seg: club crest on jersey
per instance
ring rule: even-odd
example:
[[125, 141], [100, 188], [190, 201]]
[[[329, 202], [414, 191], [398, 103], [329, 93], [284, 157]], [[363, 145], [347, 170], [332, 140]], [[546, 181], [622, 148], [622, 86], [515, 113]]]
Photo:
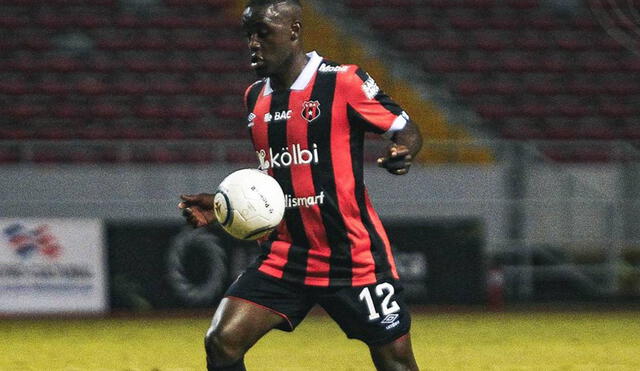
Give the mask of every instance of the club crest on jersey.
[[302, 117], [307, 121], [310, 123], [316, 119], [320, 116], [321, 112], [319, 108], [320, 104], [319, 101], [315, 100], [315, 101], [303, 101]]

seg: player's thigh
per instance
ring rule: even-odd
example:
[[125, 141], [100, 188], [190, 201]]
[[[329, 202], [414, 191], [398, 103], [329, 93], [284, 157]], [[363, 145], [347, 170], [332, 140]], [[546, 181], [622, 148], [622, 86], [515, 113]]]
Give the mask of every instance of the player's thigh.
[[410, 315], [403, 299], [402, 287], [398, 281], [388, 280], [367, 286], [359, 287], [347, 287], [330, 292], [320, 298], [319, 303], [338, 324], [348, 337], [360, 340], [371, 346], [390, 344], [399, 338], [405, 336], [409, 332], [411, 321]]
[[248, 349], [263, 336], [272, 329], [283, 323], [285, 319], [271, 311], [267, 309], [246, 301], [235, 298], [223, 298], [214, 315], [206, 337], [208, 341], [224, 342], [226, 346], [231, 346]]
[[[244, 324], [262, 329], [269, 326], [285, 331], [292, 331], [305, 317], [314, 303], [304, 286], [291, 283], [267, 275], [251, 267], [245, 271], [229, 288], [225, 294], [225, 302], [227, 306], [233, 304], [228, 310], [224, 308], [219, 317], [228, 326], [240, 326], [234, 322], [242, 320]], [[251, 319], [243, 319], [254, 315], [259, 316], [260, 322], [256, 323]], [[238, 315], [226, 314], [228, 312], [234, 312], [240, 310], [247, 314]], [[214, 328], [216, 324], [216, 315], [213, 322]]]

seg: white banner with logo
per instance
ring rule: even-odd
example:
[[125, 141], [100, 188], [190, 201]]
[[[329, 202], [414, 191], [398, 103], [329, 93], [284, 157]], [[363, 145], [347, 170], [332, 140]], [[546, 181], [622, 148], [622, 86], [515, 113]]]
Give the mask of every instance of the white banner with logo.
[[106, 290], [106, 260], [104, 252], [103, 223], [97, 219], [76, 219], [0, 218], [0, 313], [59, 313], [102, 312], [107, 309]]

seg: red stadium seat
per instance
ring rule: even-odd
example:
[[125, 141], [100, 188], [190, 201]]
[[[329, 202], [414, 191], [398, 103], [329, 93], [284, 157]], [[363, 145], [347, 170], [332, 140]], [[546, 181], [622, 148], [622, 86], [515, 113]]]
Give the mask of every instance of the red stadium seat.
[[14, 163], [19, 161], [20, 159], [20, 155], [18, 151], [13, 149], [0, 149], [0, 163], [3, 164]]
[[528, 35], [528, 36], [519, 37], [514, 40], [514, 47], [533, 52], [542, 51], [549, 49], [553, 46], [550, 41], [546, 39], [541, 37]]
[[214, 109], [214, 112], [218, 117], [226, 119], [235, 119], [240, 120], [245, 118], [246, 114], [245, 110], [243, 108], [236, 105], [224, 105], [226, 106], [221, 106]]
[[480, 82], [471, 80], [467, 80], [462, 82], [457, 85], [456, 90], [457, 93], [463, 96], [472, 96], [480, 94], [483, 92], [484, 84]]
[[5, 114], [11, 118], [18, 120], [24, 120], [37, 117], [42, 117], [46, 112], [46, 108], [43, 106], [24, 103], [19, 104], [7, 107], [4, 114]]
[[143, 83], [139, 81], [131, 80], [127, 80], [123, 81], [117, 82], [110, 88], [111, 93], [117, 95], [141, 96], [147, 93], [149, 89], [148, 84]]
[[144, 73], [158, 72], [162, 69], [161, 65], [162, 61], [158, 60], [143, 58], [136, 58], [134, 59], [128, 59], [124, 61], [124, 67], [128, 70], [133, 72]]
[[521, 140], [538, 139], [544, 138], [544, 134], [541, 129], [536, 126], [533, 122], [528, 123], [524, 123], [507, 124], [502, 126], [499, 131], [501, 136], [507, 139]]
[[89, 108], [89, 112], [92, 118], [103, 119], [111, 120], [118, 119], [124, 116], [125, 114], [124, 110], [120, 107], [112, 104], [102, 103], [97, 103]]
[[139, 106], [134, 109], [135, 113], [139, 118], [144, 119], [165, 119], [170, 117], [169, 112], [167, 107], [161, 105], [155, 104], [144, 104]]
[[557, 114], [568, 117], [579, 118], [587, 116], [593, 113], [591, 106], [574, 103], [575, 104], [565, 104], [559, 105], [556, 109]]
[[194, 82], [189, 86], [189, 90], [192, 94], [201, 95], [219, 96], [224, 94], [226, 91], [226, 86], [215, 81], [207, 81], [199, 80]]
[[8, 79], [6, 80], [0, 80], [0, 94], [19, 96], [31, 93], [31, 89], [28, 83], [23, 79]]
[[573, 95], [578, 96], [591, 97], [602, 93], [604, 87], [600, 84], [586, 81], [573, 81], [565, 85], [565, 91]]
[[475, 46], [480, 49], [485, 51], [492, 52], [496, 52], [501, 51], [506, 49], [510, 46], [507, 41], [501, 38], [493, 37], [489, 37], [485, 35], [479, 35], [476, 39]]
[[586, 139], [597, 140], [614, 140], [620, 138], [619, 130], [611, 125], [601, 123], [599, 124], [584, 124], [580, 126], [580, 136]]
[[533, 118], [543, 118], [555, 115], [557, 112], [556, 108], [546, 103], [540, 102], [528, 102], [515, 107], [515, 114], [513, 115], [517, 116]]
[[438, 57], [431, 61], [426, 61], [424, 65], [424, 69], [428, 72], [437, 73], [444, 73], [462, 71], [462, 64], [457, 60], [451, 58], [443, 57]]
[[504, 30], [515, 30], [519, 29], [522, 25], [519, 20], [508, 17], [497, 16], [487, 20], [488, 26], [495, 29]]
[[29, 23], [29, 18], [22, 16], [4, 15], [0, 15], [0, 29], [5, 29], [9, 30], [18, 29], [27, 26]]
[[212, 47], [217, 48], [215, 49], [221, 50], [237, 52], [245, 52], [247, 48], [246, 41], [242, 39], [233, 37], [235, 38], [218, 38], [213, 40]]
[[541, 96], [551, 96], [561, 94], [563, 91], [563, 86], [553, 81], [548, 80], [546, 81], [537, 81], [529, 84], [525, 86], [526, 91], [530, 94]]
[[514, 112], [511, 108], [504, 105], [493, 105], [483, 104], [475, 107], [476, 110], [480, 116], [488, 120], [503, 120], [509, 117], [513, 117]]
[[575, 139], [578, 135], [578, 128], [573, 126], [569, 124], [562, 125], [552, 125], [544, 129], [544, 135], [546, 139], [555, 140], [568, 140]]
[[176, 49], [192, 51], [204, 50], [211, 49], [218, 46], [216, 42], [212, 39], [206, 38], [200, 37], [202, 38], [190, 37], [185, 37], [176, 40], [175, 45]]
[[40, 94], [48, 95], [53, 96], [59, 97], [67, 95], [72, 91], [72, 86], [67, 82], [60, 81], [56, 80], [50, 80], [46, 81], [42, 81], [36, 85], [35, 90]]
[[0, 127], [0, 140], [20, 140], [27, 139], [33, 136], [30, 130], [22, 128]]
[[529, 10], [538, 8], [540, 4], [539, 5], [539, 0], [506, 0], [506, 4], [510, 7], [516, 8], [522, 10]]
[[110, 92], [108, 86], [104, 83], [98, 80], [90, 78], [86, 78], [78, 82], [75, 87], [75, 90], [78, 94], [90, 96], [97, 96], [104, 95]]
[[163, 1], [169, 6], [182, 7], [207, 6], [213, 8], [223, 8], [231, 5], [234, 0], [167, 0]]
[[150, 88], [148, 93], [152, 94], [165, 95], [177, 95], [184, 94], [188, 93], [188, 89], [186, 85], [178, 81], [172, 80], [168, 80], [164, 81], [157, 81], [151, 84]]
[[174, 118], [186, 120], [192, 120], [200, 118], [203, 116], [203, 112], [197, 107], [192, 105], [184, 104], [179, 104], [170, 107], [169, 111], [170, 111], [169, 115]]
[[496, 0], [463, 0], [463, 6], [466, 8], [472, 8], [480, 10], [484, 10], [489, 9], [495, 5], [496, 4]]
[[558, 21], [558, 19], [550, 15], [531, 18], [527, 23], [527, 26], [537, 30], [546, 31], [551, 31], [559, 29], [563, 27], [562, 23]]
[[568, 61], [562, 58], [556, 57], [546, 58], [541, 61], [539, 65], [541, 71], [545, 72], [563, 74], [561, 73], [566, 73], [571, 69], [570, 65]]
[[53, 107], [50, 111], [53, 117], [66, 120], [76, 119], [81, 118], [86, 116], [85, 107], [82, 105], [73, 104], [65, 103], [66, 104], [57, 105]]
[[537, 70], [538, 66], [535, 61], [532, 60], [523, 55], [504, 59], [501, 64], [504, 70], [511, 73], [521, 73], [532, 72]]
[[455, 17], [451, 17], [449, 21], [453, 28], [463, 30], [474, 30], [481, 29], [485, 26], [484, 22], [480, 19], [475, 17], [464, 17], [459, 16]]
[[639, 112], [638, 109], [633, 107], [629, 105], [621, 104], [604, 104], [600, 106], [599, 112], [604, 116], [615, 119], [629, 117]]

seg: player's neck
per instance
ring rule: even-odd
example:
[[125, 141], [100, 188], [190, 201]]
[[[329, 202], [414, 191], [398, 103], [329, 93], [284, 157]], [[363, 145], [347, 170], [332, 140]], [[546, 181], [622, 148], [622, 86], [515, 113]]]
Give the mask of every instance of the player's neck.
[[306, 54], [302, 51], [298, 51], [300, 52], [295, 53], [287, 67], [281, 73], [275, 74], [270, 77], [271, 82], [271, 86], [274, 91], [286, 90], [291, 87], [306, 65], [308, 61]]

